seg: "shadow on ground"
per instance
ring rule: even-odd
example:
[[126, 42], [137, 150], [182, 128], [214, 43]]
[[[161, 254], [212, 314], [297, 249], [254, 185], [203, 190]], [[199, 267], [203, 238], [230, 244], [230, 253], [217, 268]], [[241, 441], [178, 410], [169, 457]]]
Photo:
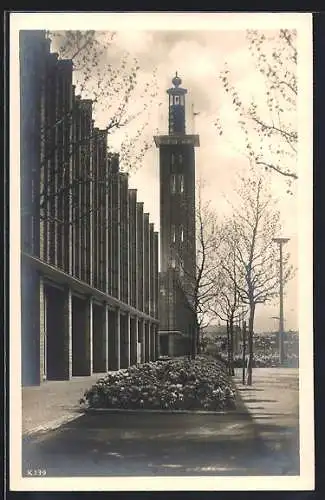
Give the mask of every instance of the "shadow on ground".
[[247, 404], [252, 403], [272, 403], [277, 402], [277, 400], [271, 399], [260, 399], [253, 398], [249, 399], [245, 399], [245, 403]]
[[265, 389], [252, 387], [246, 386], [238, 388], [237, 387], [237, 391], [241, 392], [242, 391], [248, 392], [251, 391], [258, 392], [265, 391], [263, 390]]
[[274, 433], [284, 436], [280, 448], [277, 442], [267, 448], [257, 433], [257, 424], [247, 415], [233, 413], [224, 415], [166, 414], [88, 414], [53, 431], [23, 439], [22, 467], [24, 476], [28, 474], [28, 470], [38, 468], [47, 469], [47, 477], [92, 476], [145, 476], [158, 475], [162, 476], [229, 475], [298, 475], [297, 433], [286, 427], [282, 429], [272, 429], [272, 425], [262, 423], [265, 432], [270, 433], [270, 442]]

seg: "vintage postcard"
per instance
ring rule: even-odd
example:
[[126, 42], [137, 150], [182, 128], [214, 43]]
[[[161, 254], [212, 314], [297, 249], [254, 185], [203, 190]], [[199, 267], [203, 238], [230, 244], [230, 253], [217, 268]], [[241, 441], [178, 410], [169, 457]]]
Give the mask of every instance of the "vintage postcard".
[[314, 449], [312, 221], [312, 15], [307, 13], [45, 13], [11, 13], [10, 19], [10, 489], [23, 491], [266, 490], [312, 490], [314, 486]]

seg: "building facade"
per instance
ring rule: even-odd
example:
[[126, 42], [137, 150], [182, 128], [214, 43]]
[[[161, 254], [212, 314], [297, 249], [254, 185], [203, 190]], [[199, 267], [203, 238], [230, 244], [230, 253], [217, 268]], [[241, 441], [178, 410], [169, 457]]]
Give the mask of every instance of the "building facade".
[[20, 31], [21, 139], [21, 301], [22, 385], [36, 385], [45, 380], [62, 380], [126, 367], [131, 364], [157, 359], [158, 302], [158, 235], [134, 189], [129, 189], [127, 174], [120, 171], [118, 154], [109, 154], [107, 145], [108, 137], [107, 130], [100, 130], [94, 125], [92, 101], [77, 96], [72, 81], [72, 61], [59, 59], [50, 49], [50, 42], [43, 31]]
[[159, 307], [160, 329], [159, 331], [161, 354], [177, 355], [189, 352], [196, 327], [195, 315], [194, 292], [196, 281], [195, 182], [195, 147], [199, 147], [199, 136], [186, 134], [185, 102], [187, 90], [181, 87], [182, 82], [177, 73], [172, 81], [173, 87], [167, 90], [168, 98], [169, 120], [168, 135], [161, 135], [154, 137], [155, 143], [159, 151], [160, 187], [160, 272]]

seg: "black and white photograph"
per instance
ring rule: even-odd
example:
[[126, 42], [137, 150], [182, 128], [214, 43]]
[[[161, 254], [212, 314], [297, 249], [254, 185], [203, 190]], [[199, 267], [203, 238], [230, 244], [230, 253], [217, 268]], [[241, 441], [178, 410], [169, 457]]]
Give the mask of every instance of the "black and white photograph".
[[312, 15], [307, 13], [116, 13], [40, 12], [10, 14], [10, 488], [23, 491], [214, 490], [312, 490], [314, 485], [313, 302], [312, 251], [313, 232], [312, 81]]

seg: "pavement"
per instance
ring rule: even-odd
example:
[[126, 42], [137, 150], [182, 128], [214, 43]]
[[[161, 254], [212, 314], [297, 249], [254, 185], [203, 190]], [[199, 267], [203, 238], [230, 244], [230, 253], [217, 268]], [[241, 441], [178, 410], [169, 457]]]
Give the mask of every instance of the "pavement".
[[66, 423], [79, 417], [83, 414], [80, 409], [79, 401], [84, 394], [84, 392], [104, 374], [96, 373], [95, 375], [84, 377], [74, 377], [68, 381], [45, 381], [40, 386], [22, 387], [22, 432], [24, 436], [57, 428]]
[[253, 371], [253, 386], [242, 385], [242, 372], [239, 368], [235, 370], [235, 374], [234, 381], [241, 399], [257, 427], [258, 434], [267, 448], [271, 453], [275, 451], [282, 462], [290, 461], [290, 457], [295, 457], [295, 468], [299, 471], [299, 370], [296, 368], [255, 368]]
[[241, 386], [240, 370], [234, 378], [238, 394], [238, 411], [219, 414], [182, 414], [120, 413], [82, 414], [79, 409], [78, 400], [100, 375], [64, 382], [47, 382], [40, 387], [23, 389], [23, 427], [22, 470], [23, 476], [32, 476], [34, 470], [44, 469], [48, 477], [103, 476], [125, 476], [266, 475], [299, 475], [298, 412], [298, 369], [267, 369], [253, 369], [253, 387]]

